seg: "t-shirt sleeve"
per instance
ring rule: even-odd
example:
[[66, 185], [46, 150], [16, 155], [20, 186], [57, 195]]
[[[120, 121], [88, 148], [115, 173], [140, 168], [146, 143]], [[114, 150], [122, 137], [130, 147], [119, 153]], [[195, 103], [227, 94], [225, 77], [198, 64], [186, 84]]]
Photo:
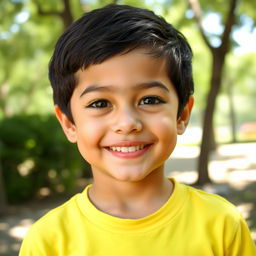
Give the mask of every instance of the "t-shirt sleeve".
[[228, 251], [226, 255], [231, 256], [243, 255], [250, 256], [256, 256], [256, 248], [255, 244], [252, 239], [250, 233], [249, 229], [245, 221], [241, 217], [236, 230], [235, 235], [234, 233], [234, 238], [228, 249]]
[[54, 251], [53, 253], [52, 250], [52, 246], [46, 241], [40, 237], [40, 235], [33, 225], [32, 227], [28, 232], [23, 241], [19, 252], [19, 256], [44, 256], [55, 255]]
[[41, 253], [37, 245], [37, 239], [36, 237], [32, 238], [32, 232], [29, 232], [26, 236], [23, 241], [20, 249], [19, 256], [36, 256], [36, 255], [40, 256], [44, 256], [46, 254]]

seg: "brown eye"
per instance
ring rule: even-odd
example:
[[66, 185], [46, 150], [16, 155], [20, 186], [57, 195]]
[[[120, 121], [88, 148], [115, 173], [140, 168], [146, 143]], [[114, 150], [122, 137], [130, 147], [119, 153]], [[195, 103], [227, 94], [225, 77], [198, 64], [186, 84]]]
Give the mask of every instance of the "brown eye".
[[140, 105], [156, 105], [165, 103], [162, 99], [156, 96], [147, 96], [149, 97], [145, 97], [140, 101]]
[[88, 108], [107, 108], [111, 106], [110, 102], [106, 100], [102, 100], [104, 99], [100, 100], [97, 100], [91, 103], [86, 107]]

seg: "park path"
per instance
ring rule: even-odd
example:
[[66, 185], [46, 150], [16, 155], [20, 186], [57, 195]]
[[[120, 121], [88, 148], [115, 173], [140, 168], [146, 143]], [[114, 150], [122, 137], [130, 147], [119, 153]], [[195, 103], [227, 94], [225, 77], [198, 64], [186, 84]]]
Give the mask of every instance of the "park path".
[[[211, 156], [210, 166], [210, 175], [215, 184], [206, 186], [201, 188], [209, 192], [218, 193], [228, 197], [232, 190], [241, 191], [251, 184], [256, 183], [256, 159], [255, 155], [256, 149], [256, 143], [248, 143], [244, 144], [233, 144], [223, 145], [219, 147], [216, 153]], [[10, 215], [0, 218], [0, 255], [7, 256], [17, 256], [21, 242], [28, 228], [39, 218], [51, 209], [59, 205], [68, 199], [62, 197], [49, 200], [31, 203], [24, 206], [10, 208]], [[171, 176], [183, 183], [192, 184], [197, 178], [196, 168], [199, 151], [199, 147], [186, 146], [178, 145], [172, 155], [172, 158], [167, 161], [166, 166], [166, 175]], [[245, 218], [248, 218], [249, 211], [252, 210], [252, 203], [240, 203], [238, 206]], [[252, 234], [256, 240], [256, 234], [252, 231]], [[256, 191], [254, 191], [254, 196]]]
[[[209, 169], [211, 179], [216, 183], [227, 183], [233, 186], [242, 188], [249, 183], [256, 181], [256, 143], [238, 143], [236, 144], [225, 144], [218, 147], [217, 151], [212, 154], [210, 158]], [[197, 178], [197, 162], [200, 151], [199, 147], [195, 146], [183, 146], [181, 145], [176, 148], [171, 157], [166, 164], [166, 175], [175, 177], [178, 181], [190, 184], [194, 183]]]

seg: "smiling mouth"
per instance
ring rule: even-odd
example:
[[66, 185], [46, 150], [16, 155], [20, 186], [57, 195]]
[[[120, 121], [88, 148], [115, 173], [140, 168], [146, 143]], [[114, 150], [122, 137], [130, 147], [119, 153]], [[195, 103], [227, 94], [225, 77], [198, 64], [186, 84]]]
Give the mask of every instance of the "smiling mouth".
[[126, 159], [130, 159], [139, 157], [145, 154], [153, 144], [152, 143], [150, 144], [128, 143], [124, 143], [124, 145], [115, 145], [106, 147], [105, 149], [110, 152], [110, 153], [116, 157]]
[[127, 153], [131, 152], [135, 152], [141, 150], [147, 146], [148, 145], [137, 145], [137, 146], [121, 147], [117, 147], [113, 146], [109, 147], [110, 150], [120, 152]]

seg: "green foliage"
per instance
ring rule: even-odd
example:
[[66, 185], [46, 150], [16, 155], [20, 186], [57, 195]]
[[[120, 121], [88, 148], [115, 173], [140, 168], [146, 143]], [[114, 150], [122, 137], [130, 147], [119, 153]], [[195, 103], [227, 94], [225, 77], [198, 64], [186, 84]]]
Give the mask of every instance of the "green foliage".
[[228, 86], [230, 82], [234, 89], [233, 89], [236, 94], [240, 94], [244, 96], [251, 97], [255, 99], [256, 93], [255, 81], [256, 79], [255, 64], [256, 52], [252, 52], [250, 53], [239, 56], [229, 55], [227, 61], [227, 66], [225, 70], [224, 76], [225, 80], [224, 89]]
[[32, 198], [38, 193], [39, 189], [44, 187], [48, 188], [53, 192], [57, 192], [60, 190], [69, 191], [74, 187], [76, 180], [83, 170], [88, 177], [90, 174], [89, 165], [84, 162], [77, 151], [74, 144], [69, 143], [65, 137], [55, 117], [51, 115], [46, 116], [34, 115], [19, 115], [4, 119], [0, 123], [0, 133], [1, 151], [0, 159], [1, 159], [6, 190], [8, 201], [12, 203]]
[[[12, 1], [3, 0], [0, 4], [4, 12], [5, 22], [0, 25], [0, 113], [0, 117], [12, 114], [39, 112], [49, 113], [49, 100], [47, 103], [46, 99], [49, 99], [49, 91], [45, 88], [49, 88], [48, 75], [48, 64], [56, 39], [63, 30], [63, 25], [59, 17], [55, 16], [39, 16], [37, 7], [33, 1], [19, 1], [22, 5]], [[8, 108], [8, 113], [5, 112]]]

